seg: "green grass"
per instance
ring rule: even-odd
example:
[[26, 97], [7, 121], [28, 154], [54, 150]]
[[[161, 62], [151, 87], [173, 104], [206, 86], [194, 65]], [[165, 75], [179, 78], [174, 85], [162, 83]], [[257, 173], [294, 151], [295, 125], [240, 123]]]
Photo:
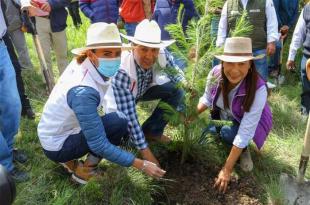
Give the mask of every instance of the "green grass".
[[[70, 181], [69, 176], [64, 173], [59, 165], [48, 160], [43, 153], [37, 136], [36, 129], [44, 104], [48, 97], [41, 73], [39, 68], [39, 64], [35, 50], [32, 41], [32, 37], [28, 35], [27, 40], [32, 60], [35, 66], [35, 70], [24, 70], [23, 74], [26, 86], [27, 93], [31, 100], [31, 103], [37, 113], [35, 122], [25, 119], [22, 120], [16, 142], [16, 147], [25, 150], [30, 160], [24, 165], [17, 165], [21, 168], [28, 171], [31, 177], [29, 181], [24, 183], [18, 184], [16, 203], [18, 205], [49, 204], [59, 205], [66, 204], [152, 204], [153, 199], [151, 195], [161, 190], [157, 182], [137, 171], [132, 168], [127, 169], [112, 164], [106, 161], [102, 161], [101, 166], [106, 170], [104, 176], [97, 181], [92, 181], [85, 186], [77, 186]], [[254, 152], [254, 145], [251, 151], [253, 156], [255, 169], [253, 173], [257, 180], [259, 185], [263, 187], [267, 194], [261, 194], [262, 201], [266, 204], [270, 201], [275, 201], [280, 204], [283, 197], [278, 182], [280, 174], [284, 172], [295, 175], [297, 168], [302, 147], [305, 128], [305, 122], [299, 113], [300, 93], [301, 89], [298, 77], [299, 74], [293, 74], [285, 72], [288, 82], [279, 89], [273, 91], [269, 99], [272, 108], [274, 119], [274, 125], [271, 133], [263, 150], [259, 153]], [[223, 151], [222, 147], [211, 141], [202, 151], [202, 148], [195, 150], [202, 160], [208, 163], [212, 163], [220, 165], [224, 162], [227, 152]], [[83, 18], [84, 25], [78, 30], [74, 28], [69, 17], [67, 30], [69, 59], [71, 60], [72, 56], [69, 51], [73, 48], [83, 46], [85, 43], [86, 29], [89, 24], [87, 19]], [[154, 102], [150, 105], [145, 103], [139, 105], [138, 110], [141, 121], [145, 120], [150, 111], [149, 107], [154, 107]], [[167, 132], [173, 137], [176, 132], [173, 128], [168, 126]], [[54, 57], [54, 72], [57, 76], [57, 72], [56, 66]], [[310, 170], [308, 170], [305, 177], [310, 178]], [[210, 159], [209, 153], [213, 153], [214, 158]]]

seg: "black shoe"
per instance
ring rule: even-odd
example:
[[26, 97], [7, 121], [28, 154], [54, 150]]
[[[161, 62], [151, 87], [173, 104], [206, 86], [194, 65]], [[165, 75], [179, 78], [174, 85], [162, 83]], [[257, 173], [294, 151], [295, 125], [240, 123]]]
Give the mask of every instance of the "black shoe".
[[15, 167], [10, 173], [10, 174], [15, 181], [18, 182], [24, 182], [28, 180], [29, 178], [29, 177], [28, 173], [20, 170]]
[[21, 115], [28, 118], [29, 119], [35, 119], [35, 114], [32, 109], [31, 107], [23, 109], [22, 108], [22, 112]]
[[17, 149], [13, 149], [13, 161], [16, 162], [22, 163], [22, 164], [26, 162], [28, 159], [25, 153], [24, 152]]

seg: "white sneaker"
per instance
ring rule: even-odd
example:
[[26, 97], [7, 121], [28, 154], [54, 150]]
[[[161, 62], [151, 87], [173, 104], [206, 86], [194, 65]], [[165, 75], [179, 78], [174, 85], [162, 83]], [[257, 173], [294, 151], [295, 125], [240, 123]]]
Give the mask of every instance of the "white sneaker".
[[253, 161], [252, 161], [250, 152], [248, 148], [244, 151], [243, 151], [240, 157], [240, 165], [241, 169], [245, 172], [249, 172], [253, 170]]
[[270, 82], [267, 82], [267, 88], [271, 89], [276, 88], [276, 85]]

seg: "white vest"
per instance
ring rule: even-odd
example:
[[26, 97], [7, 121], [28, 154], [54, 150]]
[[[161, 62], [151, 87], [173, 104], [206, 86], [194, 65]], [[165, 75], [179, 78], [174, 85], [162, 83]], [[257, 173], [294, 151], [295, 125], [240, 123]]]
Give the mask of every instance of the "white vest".
[[72, 88], [79, 85], [91, 87], [99, 92], [101, 101], [98, 107], [99, 110], [103, 107], [109, 107], [112, 109], [116, 110], [116, 105], [114, 101], [108, 103], [104, 101], [104, 97], [110, 84], [110, 81], [104, 81], [88, 58], [80, 65], [77, 64], [76, 60], [73, 60], [68, 66], [57, 82], [44, 107], [42, 115], [37, 129], [39, 138], [42, 146], [45, 150], [52, 151], [58, 151], [62, 148], [63, 144], [69, 135], [80, 133], [81, 129], [79, 123], [72, 109], [67, 105], [67, 92]]
[[[134, 97], [136, 97], [138, 92], [137, 85], [138, 87], [137, 80], [136, 65], [135, 65], [133, 53], [129, 51], [124, 51], [126, 52], [122, 52], [120, 69], [124, 70], [129, 76], [131, 80], [131, 86]], [[156, 62], [152, 69], [153, 73], [153, 80], [151, 86], [164, 84], [168, 82], [170, 82], [170, 80], [167, 75], [163, 72], [162, 73], [161, 69], [166, 67], [167, 63], [165, 52], [163, 49], [160, 49], [157, 64]]]

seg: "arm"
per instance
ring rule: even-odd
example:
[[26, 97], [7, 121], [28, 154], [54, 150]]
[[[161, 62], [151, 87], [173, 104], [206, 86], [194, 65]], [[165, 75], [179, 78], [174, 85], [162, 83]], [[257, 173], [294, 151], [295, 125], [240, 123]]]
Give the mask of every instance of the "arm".
[[303, 16], [303, 10], [300, 15], [294, 31], [292, 39], [290, 46], [288, 61], [294, 61], [297, 51], [302, 45], [302, 44], [304, 41], [306, 34], [306, 25]]
[[94, 89], [90, 87], [78, 86], [70, 89], [67, 95], [67, 101], [69, 106], [75, 114], [79, 123], [83, 133], [91, 150], [98, 155], [110, 161], [118, 164], [122, 166], [131, 166], [135, 158], [134, 155], [117, 147], [110, 143], [106, 135], [105, 129], [103, 125], [100, 117], [97, 112], [97, 107], [100, 102], [100, 96], [98, 92]]
[[276, 41], [279, 39], [278, 36], [278, 21], [274, 19], [277, 19], [277, 15], [274, 7], [273, 4], [272, 0], [266, 0], [266, 10], [265, 12], [267, 20], [267, 43], [271, 43]]
[[151, 4], [151, 0], [143, 0], [143, 5], [145, 16], [146, 19], [150, 19], [152, 16]]
[[227, 20], [227, 2], [225, 2], [225, 3], [222, 10], [221, 17], [219, 23], [217, 38], [216, 42], [216, 46], [219, 47], [223, 46], [226, 38], [227, 36], [227, 29], [228, 25]]
[[208, 107], [212, 107], [212, 103], [211, 88], [213, 86], [217, 86], [214, 83], [216, 82], [211, 82], [214, 80], [213, 73], [215, 71], [211, 70], [208, 75], [207, 77], [205, 91], [203, 95], [199, 100], [199, 102], [197, 106], [197, 113], [199, 114], [206, 110]]
[[68, 0], [48, 0], [48, 2], [50, 5], [52, 10], [57, 9], [63, 8], [67, 7], [70, 3], [72, 1]]
[[218, 187], [220, 191], [225, 192], [229, 181], [230, 181], [230, 176], [237, 160], [238, 160], [242, 152], [242, 150], [248, 146], [250, 140], [254, 137], [256, 129], [260, 120], [262, 112], [267, 101], [267, 90], [266, 86], [261, 86], [256, 92], [254, 100], [252, 105], [250, 111], [245, 113], [241, 121], [238, 132], [233, 142], [233, 146], [227, 159], [224, 166], [220, 172], [217, 180], [214, 186]]
[[168, 74], [169, 79], [175, 83], [181, 82], [185, 82], [186, 81], [184, 72], [180, 69], [178, 65], [175, 64], [174, 59], [174, 58], [171, 53], [164, 49], [165, 50], [160, 50], [159, 56], [160, 55], [164, 55], [164, 58], [166, 58], [167, 65], [166, 63], [166, 68], [171, 68], [175, 69], [177, 73]]
[[93, 10], [90, 8], [91, 0], [79, 0], [79, 5], [81, 10], [84, 14], [86, 16], [91, 19], [93, 14]]

